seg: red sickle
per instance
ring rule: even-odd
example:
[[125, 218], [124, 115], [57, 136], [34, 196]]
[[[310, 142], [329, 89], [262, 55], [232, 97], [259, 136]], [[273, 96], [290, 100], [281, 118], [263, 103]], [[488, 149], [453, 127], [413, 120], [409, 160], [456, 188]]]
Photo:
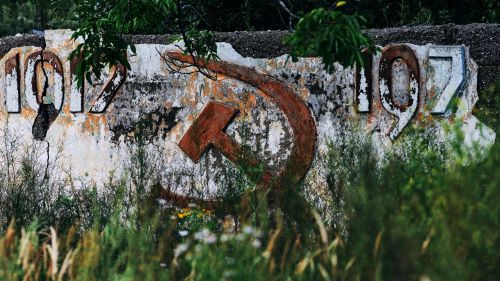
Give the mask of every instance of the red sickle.
[[[297, 96], [289, 86], [273, 77], [250, 68], [226, 62], [220, 61], [196, 59], [196, 64], [213, 72], [219, 74], [242, 81], [262, 91], [265, 96], [269, 98], [281, 109], [288, 121], [293, 131], [294, 137], [294, 145], [283, 170], [273, 178], [273, 176], [265, 172], [258, 184], [259, 188], [278, 190], [282, 190], [288, 186], [294, 187], [300, 184], [311, 166], [314, 155], [317, 136], [315, 123], [309, 109], [302, 99]], [[200, 199], [191, 198], [187, 196], [181, 196], [173, 194], [169, 191], [164, 191], [161, 196], [166, 199], [172, 199], [182, 204], [192, 202], [201, 203]], [[167, 52], [167, 56], [171, 58], [187, 64], [194, 64], [194, 60], [191, 56], [176, 52]], [[178, 145], [186, 152], [187, 144], [191, 142], [196, 135], [190, 135], [189, 130]], [[240, 158], [234, 155], [227, 157], [233, 161]], [[194, 154], [187, 148], [187, 155]], [[237, 148], [232, 141], [231, 148]], [[214, 203], [201, 200], [209, 204]], [[222, 149], [228, 147], [223, 145]], [[219, 130], [224, 129], [219, 126]]]

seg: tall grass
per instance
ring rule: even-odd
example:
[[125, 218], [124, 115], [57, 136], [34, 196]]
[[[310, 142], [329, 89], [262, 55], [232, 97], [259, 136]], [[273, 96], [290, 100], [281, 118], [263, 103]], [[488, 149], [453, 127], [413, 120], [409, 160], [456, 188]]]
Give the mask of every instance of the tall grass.
[[[325, 225], [318, 213], [296, 192], [286, 198], [301, 201], [282, 206], [266, 199], [267, 193], [248, 190], [237, 204], [238, 214], [227, 214], [205, 210], [201, 206], [182, 209], [172, 208], [157, 199], [158, 181], [151, 177], [151, 159], [140, 149], [135, 152], [133, 173], [119, 181], [111, 181], [101, 193], [94, 189], [76, 190], [67, 187], [64, 182], [47, 178], [38, 183], [41, 171], [45, 169], [33, 160], [17, 161], [11, 173], [18, 176], [14, 179], [1, 181], [0, 220], [3, 225], [0, 241], [0, 280], [297, 280], [498, 280], [500, 276], [500, 144], [495, 144], [486, 158], [465, 164], [460, 157], [447, 157], [455, 160], [443, 161], [443, 151], [435, 151], [429, 143], [433, 140], [416, 133], [400, 141], [400, 151], [381, 160], [372, 146], [355, 138], [344, 141], [340, 148], [332, 145], [330, 149], [328, 187], [337, 195], [335, 208], [340, 224]], [[454, 146], [455, 156], [465, 155], [459, 146]], [[35, 198], [39, 199], [45, 207], [36, 209]], [[291, 206], [301, 206], [300, 210], [289, 211]]]

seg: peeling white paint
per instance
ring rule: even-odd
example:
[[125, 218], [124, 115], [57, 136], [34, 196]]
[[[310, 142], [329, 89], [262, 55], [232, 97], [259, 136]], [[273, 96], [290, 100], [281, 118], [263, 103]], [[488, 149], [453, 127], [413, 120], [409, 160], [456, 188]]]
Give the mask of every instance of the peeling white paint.
[[53, 101], [56, 108], [60, 110], [62, 107], [64, 99], [63, 85], [64, 85], [63, 77], [56, 72], [54, 71], [53, 76], [54, 74], [54, 82], [52, 94], [53, 94]]
[[282, 123], [278, 121], [273, 121], [269, 126], [269, 135], [268, 150], [272, 155], [276, 155], [279, 151], [280, 150], [281, 140], [285, 135], [285, 131], [283, 130]]
[[464, 135], [464, 143], [466, 147], [471, 148], [476, 147], [484, 153], [484, 149], [488, 147], [495, 141], [496, 135], [494, 131], [483, 124], [474, 116], [470, 116], [469, 118], [465, 119], [463, 123], [461, 128]]
[[386, 98], [389, 94], [389, 90], [387, 85], [385, 79], [381, 79], [380, 84], [380, 90], [382, 98], [382, 103], [385, 109], [390, 113], [394, 115], [398, 119], [395, 128], [391, 129], [390, 136], [391, 140], [394, 140], [403, 130], [409, 123], [414, 115], [416, 111], [418, 104], [418, 96], [419, 92], [418, 87], [418, 81], [412, 78], [410, 81], [409, 91], [411, 96], [411, 102], [410, 106], [403, 111], [399, 110], [391, 101]]
[[359, 102], [358, 109], [359, 112], [369, 112], [370, 108], [369, 103], [368, 97], [369, 99], [368, 86], [367, 79], [365, 73], [365, 69], [361, 67], [360, 76], [360, 89], [358, 97]]
[[20, 87], [18, 84], [18, 75], [17, 70], [14, 69], [12, 73], [7, 74], [5, 78], [5, 84], [6, 104], [6, 108], [7, 112], [11, 113], [15, 113], [20, 112], [21, 106], [20, 96], [19, 91]]
[[36, 60], [32, 59], [28, 61], [26, 74], [25, 75], [25, 83], [24, 81], [25, 87], [24, 96], [29, 107], [34, 110], [37, 111], [39, 106], [37, 100], [37, 93], [34, 93], [32, 87], [31, 87], [34, 76], [37, 73], [35, 72]]
[[[436, 89], [436, 100], [431, 113], [445, 113], [446, 110], [450, 102], [464, 82], [466, 73], [465, 58], [465, 50], [463, 46], [431, 46], [429, 49], [429, 58], [432, 67], [440, 67], [436, 64], [442, 63], [443, 59], [450, 58], [451, 62], [450, 77], [445, 87]], [[447, 72], [443, 73], [435, 70], [434, 77], [439, 81], [439, 77], [446, 76]], [[430, 87], [432, 87], [431, 83]]]
[[83, 100], [81, 89], [80, 91], [80, 87], [77, 86], [77, 83], [75, 79], [76, 77], [75, 75], [71, 75], [72, 83], [71, 81], [70, 96], [70, 100], [69, 98], [70, 106], [70, 111], [76, 113], [74, 112], [79, 112], [83, 111], [83, 107], [82, 98]]

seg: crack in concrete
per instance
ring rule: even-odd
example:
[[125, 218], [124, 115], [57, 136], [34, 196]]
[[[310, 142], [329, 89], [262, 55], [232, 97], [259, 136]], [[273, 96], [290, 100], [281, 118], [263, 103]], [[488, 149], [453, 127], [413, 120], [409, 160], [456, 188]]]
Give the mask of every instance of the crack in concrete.
[[47, 91], [49, 87], [49, 81], [45, 67], [43, 54], [46, 47], [45, 42], [42, 47], [42, 51], [40, 53], [40, 57], [42, 72], [44, 76], [44, 84], [40, 99], [35, 91], [35, 93], [37, 96], [37, 101], [39, 105], [38, 111], [32, 127], [32, 133], [35, 140], [43, 141], [46, 137], [48, 131], [53, 122], [56, 120], [59, 114], [59, 110], [56, 109], [54, 104], [52, 100], [47, 96]]

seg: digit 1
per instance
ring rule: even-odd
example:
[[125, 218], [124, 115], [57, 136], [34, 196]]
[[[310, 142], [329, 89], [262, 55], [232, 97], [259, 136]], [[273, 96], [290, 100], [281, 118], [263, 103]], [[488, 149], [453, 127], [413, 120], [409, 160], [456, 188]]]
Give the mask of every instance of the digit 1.
[[355, 94], [356, 108], [358, 112], [363, 113], [368, 113], [371, 111], [372, 99], [372, 55], [367, 52], [367, 50], [364, 50], [363, 53], [364, 66], [362, 67], [356, 64], [355, 71]]
[[6, 108], [8, 113], [21, 113], [21, 106], [20, 83], [20, 78], [21, 74], [19, 68], [19, 54], [16, 54], [11, 57], [5, 61], [5, 82], [6, 104]]
[[84, 99], [85, 84], [85, 80], [82, 81], [82, 84], [79, 88], [76, 81], [76, 69], [78, 64], [81, 60], [81, 57], [76, 57], [71, 60], [70, 65], [71, 80], [70, 97], [70, 111], [73, 113], [78, 113], [83, 112], [84, 108], [83, 109], [84, 102], [83, 97]]

